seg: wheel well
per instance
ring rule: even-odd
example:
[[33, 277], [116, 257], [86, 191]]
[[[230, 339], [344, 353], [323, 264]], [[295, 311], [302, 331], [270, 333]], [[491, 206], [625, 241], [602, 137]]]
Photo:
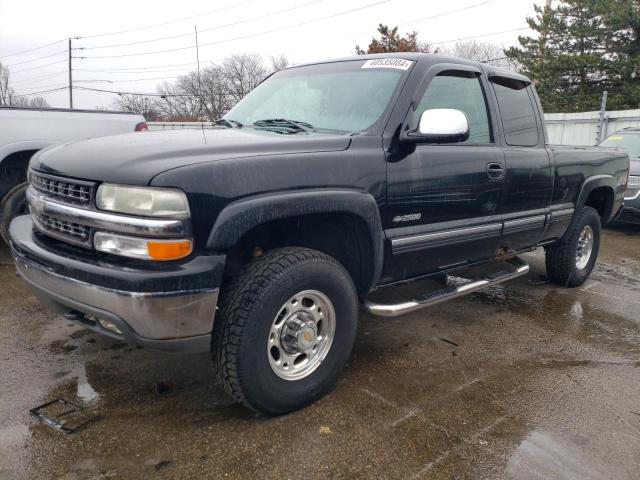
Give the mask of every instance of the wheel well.
[[342, 264], [350, 274], [358, 291], [364, 293], [370, 289], [374, 270], [374, 256], [373, 245], [365, 221], [356, 215], [347, 213], [328, 213], [297, 216], [274, 220], [257, 226], [245, 233], [234, 246], [228, 249], [225, 275], [233, 276], [238, 274], [242, 266], [264, 252], [278, 247], [294, 246], [311, 248], [330, 255]]
[[604, 225], [607, 222], [611, 215], [614, 201], [614, 191], [609, 187], [603, 186], [596, 188], [590, 192], [585, 202], [585, 206], [589, 206], [595, 209], [599, 214]]
[[[27, 179], [27, 172], [30, 158], [39, 150], [25, 150], [16, 152], [10, 154], [0, 161], [0, 178], [7, 191], [17, 185], [26, 181]], [[0, 197], [4, 192], [0, 192]]]

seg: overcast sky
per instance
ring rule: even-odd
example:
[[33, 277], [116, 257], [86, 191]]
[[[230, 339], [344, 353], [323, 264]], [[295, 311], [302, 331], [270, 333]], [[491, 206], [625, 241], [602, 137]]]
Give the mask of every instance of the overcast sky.
[[[284, 54], [293, 64], [352, 55], [356, 44], [366, 48], [379, 22], [399, 26], [401, 33], [417, 30], [421, 40], [437, 46], [450, 46], [455, 39], [472, 37], [505, 46], [515, 44], [518, 35], [532, 33], [528, 30], [513, 31], [526, 27], [526, 16], [533, 16], [533, 0], [237, 0], [157, 0], [151, 1], [119, 0], [102, 1], [76, 0], [0, 0], [0, 62], [10, 67], [13, 87], [21, 94], [53, 89], [68, 85], [67, 37], [84, 37], [73, 41], [73, 47], [86, 49], [73, 51], [73, 61], [74, 85], [117, 91], [155, 93], [157, 84], [163, 79], [170, 80], [195, 68], [194, 25], [198, 27], [201, 65], [217, 62], [234, 53], [258, 53], [265, 56]], [[113, 94], [74, 90], [74, 108], [108, 107], [115, 98]], [[68, 92], [60, 91], [43, 95], [54, 107], [68, 107]], [[12, 54], [61, 40], [47, 47], [16, 55]], [[139, 55], [135, 54], [171, 49], [176, 51]], [[163, 37], [175, 38], [154, 41]]]

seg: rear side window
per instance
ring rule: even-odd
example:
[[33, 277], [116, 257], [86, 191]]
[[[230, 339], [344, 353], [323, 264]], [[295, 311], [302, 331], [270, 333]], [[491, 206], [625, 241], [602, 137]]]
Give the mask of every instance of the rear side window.
[[474, 72], [457, 72], [447, 71], [438, 75], [431, 80], [415, 112], [414, 124], [418, 124], [421, 114], [428, 109], [456, 109], [465, 113], [469, 123], [470, 136], [466, 143], [488, 143], [492, 142], [486, 103], [484, 93], [478, 77]]
[[512, 79], [497, 77], [493, 77], [492, 81], [502, 119], [502, 123], [505, 135], [506, 143], [513, 146], [537, 146], [539, 139], [539, 135], [536, 115], [532, 101], [528, 91], [528, 84], [522, 81]]

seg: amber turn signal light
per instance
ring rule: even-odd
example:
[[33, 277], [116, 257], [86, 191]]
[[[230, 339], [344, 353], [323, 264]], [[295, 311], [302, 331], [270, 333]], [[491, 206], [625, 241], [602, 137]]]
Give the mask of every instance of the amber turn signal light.
[[147, 241], [147, 250], [150, 258], [156, 260], [167, 260], [183, 258], [189, 255], [192, 251], [192, 242], [189, 240], [178, 240], [176, 241]]

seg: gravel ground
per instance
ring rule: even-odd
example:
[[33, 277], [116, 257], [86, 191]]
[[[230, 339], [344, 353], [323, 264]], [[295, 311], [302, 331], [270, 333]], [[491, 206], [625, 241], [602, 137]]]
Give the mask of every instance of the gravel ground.
[[[378, 319], [362, 314], [357, 342], [348, 366], [335, 389], [327, 397], [300, 412], [278, 418], [261, 418], [234, 404], [214, 378], [208, 355], [182, 356], [162, 354], [118, 343], [76, 326], [44, 310], [16, 275], [5, 246], [0, 248], [0, 479], [27, 478], [278, 478], [468, 478], [561, 479], [640, 478], [640, 228], [618, 227], [605, 231], [600, 260], [590, 280], [580, 288], [568, 290], [546, 283], [542, 252], [523, 256], [533, 266], [527, 277], [397, 319]], [[76, 433], [66, 435], [49, 428], [29, 415], [30, 408], [60, 397], [83, 404], [89, 423]], [[419, 283], [383, 292], [386, 298], [403, 298], [424, 286]]]

